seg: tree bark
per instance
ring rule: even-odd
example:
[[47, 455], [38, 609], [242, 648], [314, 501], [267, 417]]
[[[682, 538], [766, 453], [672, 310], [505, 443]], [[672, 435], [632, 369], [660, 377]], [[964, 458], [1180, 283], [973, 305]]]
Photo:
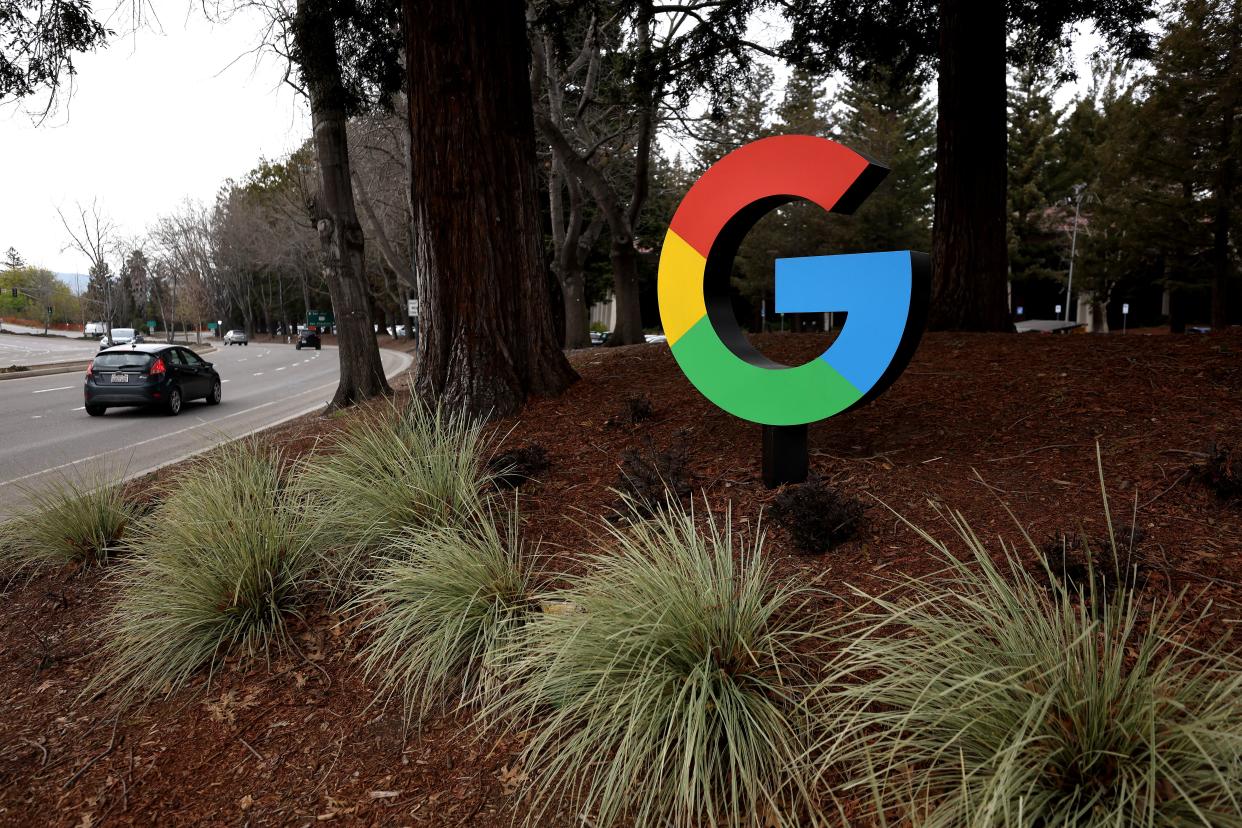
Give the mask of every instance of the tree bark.
[[933, 240], [933, 290], [929, 325], [934, 329], [1012, 331], [1007, 298], [1008, 253], [1006, 231], [1007, 197], [1006, 4], [991, 0], [939, 0], [939, 43], [937, 156]]
[[546, 269], [542, 260], [526, 29], [522, 0], [404, 0], [408, 76], [415, 259], [422, 321], [419, 340], [416, 388], [422, 399], [479, 415], [505, 416], [518, 410], [529, 394], [557, 395], [576, 379], [554, 334]]
[[346, 129], [345, 98], [335, 32], [335, 21], [327, 0], [298, 0], [293, 32], [303, 60], [302, 71], [310, 100], [314, 140], [319, 170], [319, 184], [312, 211], [321, 246], [323, 271], [332, 303], [337, 333], [340, 380], [329, 409], [341, 408], [391, 391], [386, 381], [369, 310], [369, 296], [364, 270], [364, 237], [356, 211], [350, 171]]

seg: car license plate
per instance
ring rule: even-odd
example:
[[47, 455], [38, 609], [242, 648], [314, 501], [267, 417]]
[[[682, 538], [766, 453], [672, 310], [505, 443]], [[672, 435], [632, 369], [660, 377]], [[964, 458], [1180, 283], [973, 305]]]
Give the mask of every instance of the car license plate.
[[124, 373], [113, 373], [111, 379], [111, 383], [129, 383], [129, 375]]

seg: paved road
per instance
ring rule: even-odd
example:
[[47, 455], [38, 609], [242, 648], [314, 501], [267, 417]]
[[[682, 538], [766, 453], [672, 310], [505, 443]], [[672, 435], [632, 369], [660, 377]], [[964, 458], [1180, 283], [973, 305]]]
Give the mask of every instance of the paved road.
[[[293, 346], [254, 343], [247, 347], [224, 347], [206, 356], [217, 368], [223, 380], [223, 402], [213, 408], [200, 401], [186, 404], [180, 416], [170, 417], [156, 411], [114, 408], [98, 419], [90, 417], [83, 411], [82, 375], [74, 373], [0, 381], [0, 518], [13, 513], [27, 498], [25, 491], [63, 476], [135, 476], [218, 443], [317, 409], [330, 401], [339, 374], [336, 348], [296, 351]], [[404, 353], [381, 350], [385, 369], [390, 377], [408, 368], [412, 360]]]
[[57, 362], [89, 359], [98, 351], [98, 341], [77, 338], [50, 330], [49, 336], [28, 336], [11, 333], [15, 330], [27, 333], [42, 333], [42, 329], [18, 327], [5, 323], [0, 338], [0, 368], [15, 365], [29, 366]]

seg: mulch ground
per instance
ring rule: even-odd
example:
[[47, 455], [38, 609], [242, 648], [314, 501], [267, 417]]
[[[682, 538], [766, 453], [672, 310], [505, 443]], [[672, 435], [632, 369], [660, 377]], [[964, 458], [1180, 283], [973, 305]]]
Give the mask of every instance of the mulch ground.
[[[768, 551], [780, 576], [815, 579], [831, 590], [886, 588], [894, 577], [937, 570], [937, 558], [903, 519], [951, 541], [936, 507], [959, 509], [982, 537], [1021, 539], [1015, 519], [1039, 542], [1058, 534], [1098, 536], [1106, 532], [1096, 457], [1098, 450], [1116, 525], [1128, 531], [1132, 513], [1143, 534], [1136, 552], [1154, 597], [1185, 591], [1206, 614], [1200, 633], [1242, 639], [1242, 504], [1223, 501], [1201, 483], [1193, 467], [1213, 442], [1242, 445], [1242, 333], [1202, 336], [928, 335], [904, 376], [877, 402], [809, 429], [813, 471], [839, 489], [870, 504], [858, 535], [824, 555], [802, 555], [779, 523], [764, 519]], [[237, 665], [205, 687], [203, 681], [166, 702], [117, 715], [102, 702], [79, 698], [80, 687], [99, 665], [93, 626], [112, 595], [106, 569], [49, 573], [7, 585], [0, 606], [0, 825], [309, 824], [329, 820], [391, 825], [495, 825], [523, 815], [514, 738], [479, 732], [462, 716], [446, 715], [404, 734], [397, 711], [371, 704], [376, 688], [363, 681], [353, 660], [359, 645], [342, 619], [315, 612], [296, 628], [297, 651], [269, 665]], [[573, 568], [573, 554], [587, 547], [592, 520], [617, 506], [623, 456], [682, 452], [699, 508], [732, 512], [736, 527], [753, 528], [776, 496], [760, 482], [760, 428], [718, 411], [692, 389], [663, 345], [577, 351], [570, 356], [583, 379], [560, 398], [533, 400], [519, 417], [498, 423], [504, 450], [537, 444], [546, 450], [550, 466], [521, 491], [528, 535], [541, 539], [559, 567]], [[272, 430], [264, 438], [296, 455], [348, 425], [348, 417], [306, 418]], [[758, 337], [761, 349], [790, 365], [822, 352], [826, 340], [811, 334]]]

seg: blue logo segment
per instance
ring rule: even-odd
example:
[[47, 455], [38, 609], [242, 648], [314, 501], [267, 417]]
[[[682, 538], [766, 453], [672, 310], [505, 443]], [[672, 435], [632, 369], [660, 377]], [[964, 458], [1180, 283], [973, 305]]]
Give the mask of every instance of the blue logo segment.
[[775, 310], [780, 313], [810, 313], [844, 312], [848, 314], [844, 328], [831, 347], [820, 357], [864, 394], [875, 386], [893, 361], [906, 330], [912, 299], [913, 275], [911, 253], [907, 251], [884, 252], [777, 259], [775, 265]]

